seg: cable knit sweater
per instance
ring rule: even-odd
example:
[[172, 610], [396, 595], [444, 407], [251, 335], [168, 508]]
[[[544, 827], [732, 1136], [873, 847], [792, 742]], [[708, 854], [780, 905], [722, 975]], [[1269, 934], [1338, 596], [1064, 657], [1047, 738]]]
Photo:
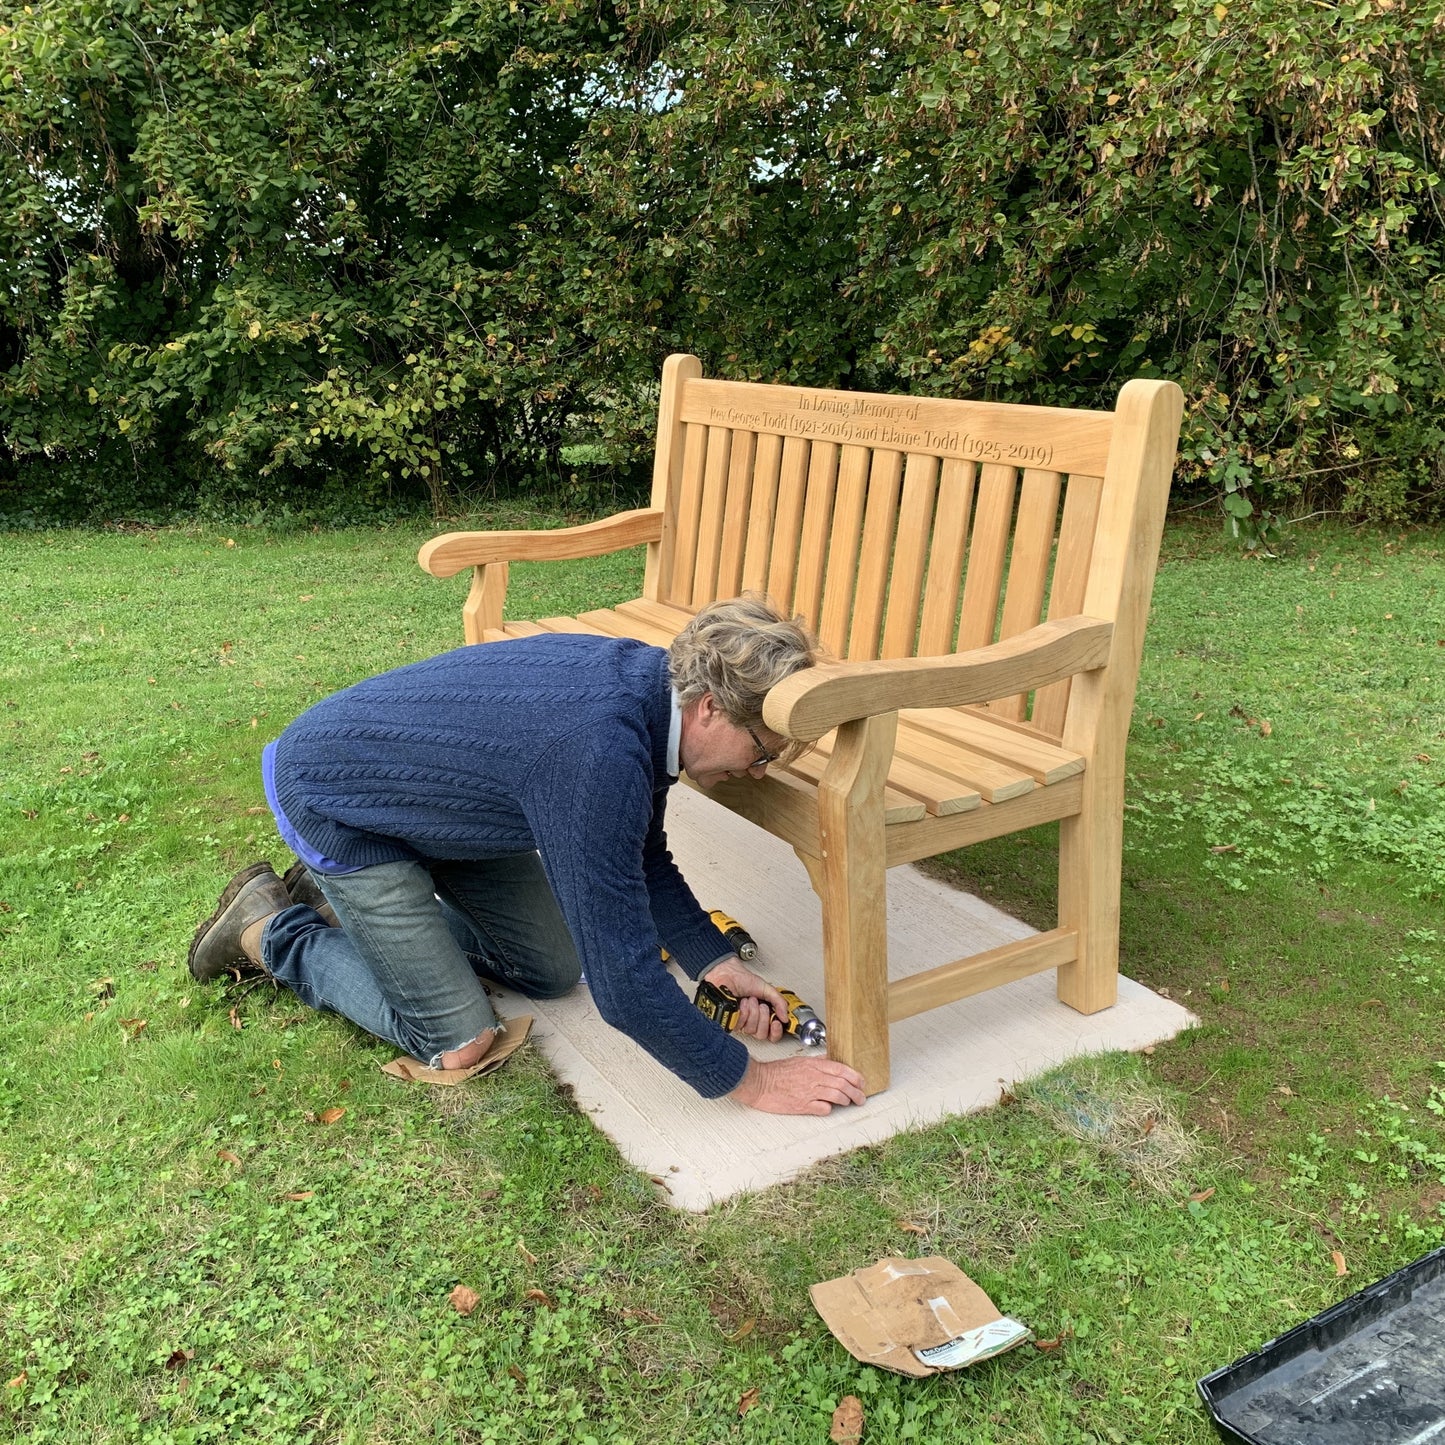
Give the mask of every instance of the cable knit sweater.
[[276, 742], [274, 779], [278, 803], [297, 833], [322, 854], [349, 868], [417, 858], [482, 859], [537, 849], [601, 1015], [707, 1098], [727, 1093], [741, 1081], [749, 1060], [745, 1047], [700, 1015], [671, 978], [659, 958], [660, 941], [694, 979], [723, 954], [716, 929], [696, 901], [668, 851], [664, 831], [671, 693], [665, 651], [636, 642], [581, 635], [549, 635], [458, 649], [369, 679], [319, 702], [293, 722]]

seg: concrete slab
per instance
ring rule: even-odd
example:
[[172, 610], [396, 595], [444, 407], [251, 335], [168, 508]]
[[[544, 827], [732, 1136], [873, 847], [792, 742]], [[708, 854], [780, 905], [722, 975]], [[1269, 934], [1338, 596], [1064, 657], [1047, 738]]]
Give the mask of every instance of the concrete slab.
[[[601, 1019], [584, 987], [562, 1000], [537, 1002], [503, 994], [501, 1013], [535, 1015], [533, 1041], [599, 1127], [635, 1167], [665, 1182], [674, 1206], [691, 1210], [784, 1181], [821, 1159], [996, 1102], [1002, 1089], [1080, 1055], [1135, 1049], [1170, 1038], [1197, 1021], [1186, 1009], [1123, 977], [1117, 1006], [1087, 1018], [1057, 1002], [1052, 972], [1020, 981], [893, 1025], [893, 1085], [858, 1108], [836, 1109], [827, 1119], [767, 1117], [725, 1099], [705, 1101]], [[681, 785], [669, 797], [668, 836], [675, 858], [704, 906], [722, 908], [743, 923], [759, 943], [758, 970], [821, 1008], [823, 996], [820, 907], [800, 862], [787, 846]], [[986, 903], [904, 866], [887, 874], [891, 972], [895, 978], [1026, 936], [1034, 931]], [[759, 1058], [784, 1057], [797, 1045], [748, 1043]]]

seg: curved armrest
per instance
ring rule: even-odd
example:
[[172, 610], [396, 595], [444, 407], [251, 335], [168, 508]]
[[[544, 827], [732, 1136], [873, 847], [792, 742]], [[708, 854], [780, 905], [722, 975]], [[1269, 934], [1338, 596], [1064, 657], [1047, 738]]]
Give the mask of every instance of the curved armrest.
[[1015, 695], [1103, 665], [1108, 661], [1114, 623], [1083, 616], [1047, 622], [999, 643], [958, 654], [868, 662], [831, 662], [795, 673], [772, 688], [764, 703], [764, 719], [770, 729], [786, 737], [812, 741], [845, 722], [902, 709], [953, 706]]
[[581, 559], [661, 540], [663, 512], [651, 509], [638, 509], [574, 527], [542, 531], [457, 532], [440, 535], [422, 546], [418, 554], [419, 567], [438, 578], [451, 577], [468, 566], [479, 566], [497, 562]]

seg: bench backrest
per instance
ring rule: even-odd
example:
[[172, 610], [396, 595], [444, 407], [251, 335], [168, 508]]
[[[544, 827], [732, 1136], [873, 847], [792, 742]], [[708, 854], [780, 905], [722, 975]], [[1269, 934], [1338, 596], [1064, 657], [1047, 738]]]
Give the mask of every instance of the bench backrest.
[[[645, 596], [692, 607], [755, 588], [806, 618], [833, 656], [855, 660], [948, 654], [1016, 635], [1047, 619], [1084, 615], [1114, 620], [1116, 681], [1132, 696], [1177, 438], [1181, 395], [1171, 382], [1129, 381], [1113, 413], [750, 384], [703, 378], [697, 358], [678, 354], [665, 363], [652, 506], [664, 514], [662, 539], [649, 547]], [[1057, 737], [1065, 733], [1071, 685], [1066, 682], [993, 704], [993, 710]]]

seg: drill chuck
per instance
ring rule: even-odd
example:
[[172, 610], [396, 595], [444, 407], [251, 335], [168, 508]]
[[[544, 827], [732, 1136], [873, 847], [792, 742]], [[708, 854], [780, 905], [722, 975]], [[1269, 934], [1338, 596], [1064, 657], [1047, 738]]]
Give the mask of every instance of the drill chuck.
[[711, 910], [709, 916], [713, 924], [717, 927], [739, 958], [745, 962], [751, 961], [757, 954], [757, 945], [751, 935], [734, 919], [721, 910]]

